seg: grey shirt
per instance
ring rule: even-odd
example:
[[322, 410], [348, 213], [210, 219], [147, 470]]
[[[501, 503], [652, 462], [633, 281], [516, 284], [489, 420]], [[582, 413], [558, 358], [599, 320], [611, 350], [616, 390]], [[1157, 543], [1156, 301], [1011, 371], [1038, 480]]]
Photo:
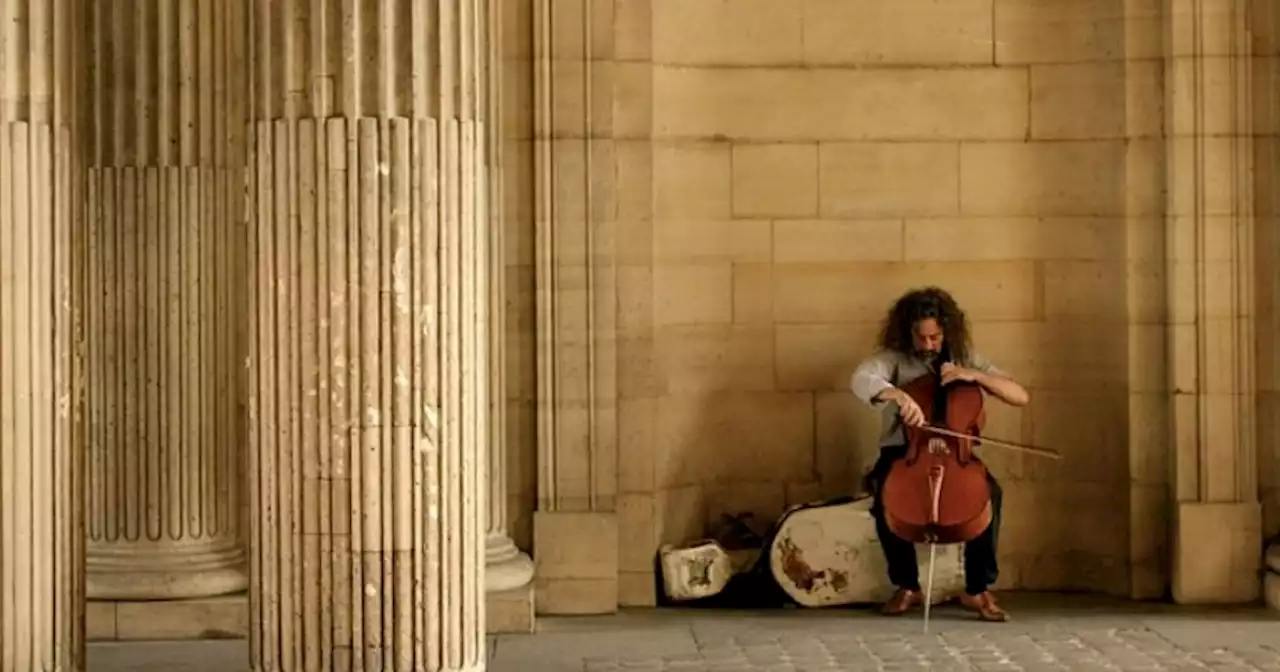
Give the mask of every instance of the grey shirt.
[[[882, 416], [879, 443], [881, 447], [904, 444], [905, 440], [898, 405], [892, 402], [877, 403], [872, 400], [885, 389], [900, 386], [929, 372], [925, 362], [917, 357], [882, 349], [863, 361], [853, 373], [851, 384], [852, 391], [857, 398], [869, 406], [880, 406]], [[972, 353], [968, 361], [959, 364], [985, 373], [1002, 376], [1006, 375], [981, 355]]]

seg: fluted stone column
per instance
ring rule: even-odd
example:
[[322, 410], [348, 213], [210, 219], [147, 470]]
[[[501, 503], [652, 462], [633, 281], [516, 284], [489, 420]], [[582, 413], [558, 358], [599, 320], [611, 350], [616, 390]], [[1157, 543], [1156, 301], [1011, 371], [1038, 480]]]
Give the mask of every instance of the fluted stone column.
[[491, 356], [488, 503], [488, 530], [486, 538], [487, 631], [492, 632], [531, 632], [534, 626], [533, 561], [515, 545], [509, 530], [509, 473], [507, 433], [506, 322], [506, 283], [501, 279], [505, 273], [505, 230], [502, 147], [499, 127], [501, 122], [500, 87], [495, 80], [501, 77], [501, 17], [496, 15], [488, 26], [488, 76], [492, 79], [486, 106], [487, 118], [494, 120], [492, 140], [487, 146], [487, 163], [491, 168], [487, 196], [491, 238], [489, 263], [495, 278], [490, 284], [491, 323], [488, 331]]
[[237, 379], [244, 367], [238, 324], [245, 319], [239, 256], [244, 185], [243, 71], [243, 5], [235, 0], [116, 0], [94, 3], [87, 13], [87, 48], [93, 68], [86, 103], [91, 106], [87, 164], [88, 281], [93, 290], [86, 312], [89, 422], [87, 475], [88, 595], [98, 599], [155, 599], [211, 596], [241, 591], [248, 585], [241, 521], [243, 427]]
[[83, 563], [82, 402], [77, 381], [78, 308], [80, 297], [79, 249], [75, 143], [76, 20], [83, 9], [76, 0], [3, 0], [0, 4], [0, 671], [83, 671]]
[[472, 0], [399, 0], [351, 5], [313, 0], [252, 3], [250, 55], [253, 86], [250, 193], [252, 282], [250, 356], [251, 663], [254, 670], [484, 670], [484, 625], [490, 358], [489, 334], [490, 228], [487, 210], [487, 40], [491, 3]]

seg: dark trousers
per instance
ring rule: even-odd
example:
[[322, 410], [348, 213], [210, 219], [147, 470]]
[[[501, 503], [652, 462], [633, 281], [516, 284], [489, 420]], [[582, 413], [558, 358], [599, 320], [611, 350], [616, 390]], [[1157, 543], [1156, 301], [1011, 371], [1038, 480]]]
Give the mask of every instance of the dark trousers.
[[[887, 562], [889, 578], [896, 587], [913, 590], [920, 590], [919, 567], [914, 544], [898, 537], [891, 532], [885, 520], [880, 487], [888, 473], [893, 461], [905, 455], [906, 446], [882, 447], [879, 458], [868, 475], [866, 485], [873, 495], [872, 514], [876, 524], [877, 535]], [[993, 513], [992, 523], [980, 536], [965, 544], [964, 551], [966, 592], [970, 595], [977, 595], [987, 590], [998, 578], [997, 544], [1002, 508], [1002, 489], [988, 470], [987, 476]]]

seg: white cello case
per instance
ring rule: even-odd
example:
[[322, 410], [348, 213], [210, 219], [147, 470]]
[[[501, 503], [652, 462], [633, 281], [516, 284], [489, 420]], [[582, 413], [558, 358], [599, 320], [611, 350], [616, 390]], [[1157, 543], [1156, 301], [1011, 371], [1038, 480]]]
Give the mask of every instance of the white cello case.
[[[879, 544], [870, 510], [872, 501], [870, 497], [855, 499], [847, 497], [791, 507], [778, 522], [766, 549], [771, 574], [782, 590], [802, 606], [809, 607], [881, 603], [890, 598], [894, 590], [888, 579], [886, 562]], [[954, 599], [964, 590], [963, 544], [955, 544], [937, 547], [931, 603], [937, 604]], [[922, 590], [928, 579], [929, 546], [918, 543], [917, 552]]]

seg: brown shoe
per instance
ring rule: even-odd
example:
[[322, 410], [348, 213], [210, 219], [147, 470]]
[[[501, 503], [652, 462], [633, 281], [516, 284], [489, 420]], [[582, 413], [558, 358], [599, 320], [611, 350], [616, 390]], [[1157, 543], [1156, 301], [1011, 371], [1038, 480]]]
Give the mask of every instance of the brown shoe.
[[911, 609], [923, 603], [923, 597], [919, 591], [899, 588], [887, 602], [881, 607], [881, 614], [893, 616], [904, 614]]
[[995, 622], [1003, 622], [1009, 619], [1008, 613], [997, 605], [995, 597], [989, 590], [978, 595], [961, 594], [959, 601], [962, 606], [978, 613], [981, 620]]

